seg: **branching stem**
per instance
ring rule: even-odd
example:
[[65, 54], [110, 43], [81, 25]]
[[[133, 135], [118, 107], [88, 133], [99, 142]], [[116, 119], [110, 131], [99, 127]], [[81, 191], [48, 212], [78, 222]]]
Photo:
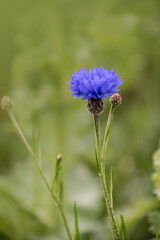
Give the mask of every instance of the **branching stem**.
[[106, 206], [107, 211], [108, 215], [112, 230], [112, 232], [114, 240], [120, 240], [120, 235], [118, 226], [116, 220], [113, 208], [112, 202], [112, 198], [110, 195], [106, 180], [105, 167], [105, 152], [107, 145], [108, 140], [111, 127], [112, 120], [113, 116], [113, 110], [115, 110], [111, 107], [109, 114], [107, 123], [104, 137], [103, 144], [101, 144], [100, 124], [99, 117], [98, 115], [94, 115], [94, 127], [95, 131], [96, 149], [97, 155], [98, 161], [97, 161], [99, 173], [99, 176], [105, 200]]

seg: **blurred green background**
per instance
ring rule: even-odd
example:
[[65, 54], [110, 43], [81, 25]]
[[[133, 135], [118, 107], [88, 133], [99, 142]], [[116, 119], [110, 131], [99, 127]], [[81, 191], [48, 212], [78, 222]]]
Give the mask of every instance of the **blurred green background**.
[[[0, 97], [7, 95], [11, 96], [15, 102], [14, 110], [18, 121], [29, 141], [32, 142], [32, 133], [33, 125], [41, 132], [43, 167], [48, 180], [52, 181], [56, 156], [59, 152], [63, 152], [63, 165], [65, 192], [65, 209], [72, 229], [74, 229], [73, 208], [73, 202], [77, 201], [82, 240], [86, 240], [85, 235], [89, 231], [92, 240], [97, 240], [111, 239], [109, 224], [106, 220], [105, 207], [97, 174], [94, 152], [94, 138], [92, 118], [86, 110], [87, 102], [80, 99], [73, 99], [66, 83], [70, 79], [70, 74], [82, 67], [90, 68], [96, 66], [102, 66], [107, 69], [114, 69], [124, 82], [121, 86], [121, 93], [124, 103], [117, 109], [112, 129], [107, 156], [108, 162], [114, 169], [114, 204], [117, 216], [122, 213], [125, 217], [130, 240], [145, 240], [154, 238], [150, 229], [150, 214], [158, 210], [160, 206], [154, 194], [154, 185], [151, 178], [153, 172], [152, 161], [152, 154], [158, 147], [158, 142], [160, 135], [160, 5], [158, 0], [135, 1], [117, 0], [90, 0], [86, 1], [64, 0], [0, 0]], [[53, 204], [32, 160], [9, 120], [6, 112], [0, 110], [0, 240], [46, 240], [67, 239], [57, 210]], [[101, 116], [102, 128], [104, 129], [109, 107], [108, 98], [105, 102], [105, 111]]]

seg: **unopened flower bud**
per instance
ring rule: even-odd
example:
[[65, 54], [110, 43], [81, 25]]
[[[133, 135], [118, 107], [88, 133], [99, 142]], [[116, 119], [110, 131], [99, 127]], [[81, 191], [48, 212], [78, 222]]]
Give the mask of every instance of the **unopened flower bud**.
[[102, 113], [104, 109], [104, 104], [102, 99], [98, 98], [98, 99], [91, 98], [88, 100], [87, 109], [91, 114], [97, 115]]
[[8, 110], [14, 107], [14, 101], [8, 96], [3, 96], [1, 100], [1, 108], [4, 110]]
[[121, 96], [117, 93], [113, 94], [110, 98], [110, 102], [112, 106], [117, 106], [121, 104], [122, 100]]
[[62, 158], [62, 153], [59, 153], [57, 156], [57, 160], [61, 160]]
[[56, 167], [57, 169], [59, 165], [60, 165], [62, 161], [62, 153], [59, 153], [57, 156]]

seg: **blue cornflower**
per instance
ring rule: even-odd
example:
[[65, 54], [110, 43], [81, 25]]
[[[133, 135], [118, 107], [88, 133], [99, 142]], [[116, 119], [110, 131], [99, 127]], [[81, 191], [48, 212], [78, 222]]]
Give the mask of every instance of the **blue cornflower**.
[[120, 90], [116, 88], [123, 83], [119, 76], [114, 73], [114, 70], [108, 70], [101, 68], [103, 67], [97, 68], [96, 65], [93, 69], [91, 68], [88, 73], [86, 68], [79, 69], [79, 72], [73, 72], [75, 73], [71, 75], [71, 81], [67, 82], [72, 86], [69, 87], [71, 91], [73, 91], [74, 98], [82, 97], [83, 100], [88, 99], [88, 100], [91, 98], [96, 99], [100, 98], [101, 99], [108, 97], [115, 93], [119, 91]]

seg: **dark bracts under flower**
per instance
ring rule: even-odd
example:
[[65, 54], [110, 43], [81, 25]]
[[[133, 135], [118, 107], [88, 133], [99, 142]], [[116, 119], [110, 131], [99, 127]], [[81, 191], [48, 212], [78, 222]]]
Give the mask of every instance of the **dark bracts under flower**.
[[102, 99], [98, 98], [98, 99], [91, 98], [88, 100], [87, 109], [91, 114], [97, 115], [103, 112], [104, 108], [104, 104]]
[[86, 68], [79, 69], [79, 72], [73, 72], [75, 73], [71, 75], [71, 81], [67, 83], [71, 85], [70, 87], [69, 87], [71, 91], [73, 91], [74, 98], [82, 97], [83, 100], [92, 98], [95, 99], [102, 99], [110, 96], [115, 93], [119, 91], [118, 86], [123, 83], [119, 76], [114, 73], [114, 70], [109, 70], [103, 69], [101, 66], [100, 68], [94, 67], [93, 69], [91, 68], [88, 73]]

